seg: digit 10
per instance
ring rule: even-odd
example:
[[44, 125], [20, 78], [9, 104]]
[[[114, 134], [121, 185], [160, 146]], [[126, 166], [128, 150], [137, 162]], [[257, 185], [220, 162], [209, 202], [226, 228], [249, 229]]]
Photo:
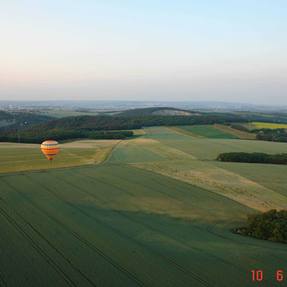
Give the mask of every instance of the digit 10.
[[259, 282], [263, 281], [263, 271], [261, 270], [251, 270], [252, 276], [252, 281], [255, 282]]
[[284, 274], [283, 270], [277, 270], [276, 273], [276, 279], [278, 282], [282, 282], [284, 279]]

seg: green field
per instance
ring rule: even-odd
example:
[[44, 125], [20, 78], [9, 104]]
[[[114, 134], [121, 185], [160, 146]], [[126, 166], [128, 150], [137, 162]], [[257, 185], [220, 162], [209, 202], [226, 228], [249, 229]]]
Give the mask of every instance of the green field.
[[220, 124], [216, 124], [215, 127], [220, 130], [224, 132], [232, 135], [236, 138], [238, 139], [251, 140], [255, 140], [256, 138], [256, 134], [250, 132], [244, 131], [239, 130], [231, 127], [231, 126]]
[[82, 141], [77, 141], [60, 145], [60, 153], [56, 156], [55, 161], [49, 162], [41, 152], [40, 150], [40, 146], [36, 144], [0, 143], [0, 173], [15, 172], [20, 171], [46, 169], [57, 168], [99, 163], [106, 160], [115, 145], [120, 142], [117, 140], [80, 140]]
[[287, 208], [287, 166], [277, 166], [259, 164], [225, 163], [213, 161], [219, 153], [235, 151], [276, 153], [287, 152], [287, 144], [250, 140], [226, 139], [219, 136], [201, 135], [172, 128], [147, 128], [138, 138], [122, 141], [82, 141], [64, 144], [53, 166], [49, 166], [40, 153], [36, 145], [0, 144], [0, 156], [2, 161], [0, 179], [0, 219], [1, 225], [0, 248], [0, 286], [116, 286], [152, 286], [176, 287], [187, 286], [233, 287], [258, 286], [251, 282], [250, 269], [261, 269], [265, 270], [265, 281], [259, 286], [285, 286], [275, 282], [274, 275], [276, 269], [284, 269], [287, 273], [287, 245], [258, 240], [233, 234], [230, 230], [243, 224], [248, 214], [273, 208]]
[[187, 134], [188, 134], [199, 137], [209, 138], [213, 138], [218, 139], [218, 138], [229, 139], [238, 139], [239, 137], [235, 135], [223, 130], [218, 128], [214, 125], [197, 125], [193, 126], [184, 126], [180, 127], [181, 130]]

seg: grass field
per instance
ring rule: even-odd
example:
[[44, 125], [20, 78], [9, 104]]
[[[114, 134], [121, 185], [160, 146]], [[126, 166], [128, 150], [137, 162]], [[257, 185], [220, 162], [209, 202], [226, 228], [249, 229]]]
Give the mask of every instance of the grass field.
[[218, 138], [231, 139], [235, 139], [239, 138], [237, 135], [230, 133], [230, 131], [219, 128], [215, 125], [196, 125], [192, 126], [183, 126], [179, 128], [178, 129], [179, 132], [180, 130], [188, 135], [191, 135], [197, 137], [209, 138], [213, 138], [217, 139]]
[[[0, 176], [0, 286], [113, 286], [216, 287], [233, 287], [257, 286], [251, 282], [250, 269], [261, 269], [265, 270], [265, 280], [260, 286], [285, 286], [274, 281], [275, 269], [287, 269], [287, 245], [258, 240], [233, 234], [230, 229], [242, 225], [248, 214], [275, 207], [287, 209], [287, 166], [252, 164], [223, 163], [214, 161], [218, 153], [232, 151], [259, 151], [271, 153], [287, 152], [287, 144], [260, 141], [201, 137], [172, 128], [156, 127], [146, 129], [136, 138], [124, 141], [81, 141], [65, 144], [51, 169], [42, 166], [46, 164], [36, 145], [0, 144], [0, 158], [4, 159]], [[77, 164], [86, 164], [78, 167], [68, 167]], [[31, 169], [36, 171], [20, 171], [23, 169]], [[70, 168], [52, 169], [61, 166]]]
[[120, 141], [114, 140], [84, 140], [60, 145], [60, 152], [53, 162], [49, 162], [40, 151], [39, 145], [34, 144], [0, 143], [0, 173], [14, 172], [28, 170], [47, 169], [54, 168], [76, 166], [86, 164], [90, 164], [99, 163], [105, 160], [109, 156], [114, 146]]
[[220, 130], [226, 133], [228, 133], [232, 135], [236, 138], [247, 140], [257, 139], [256, 138], [256, 134], [244, 131], [241, 131], [237, 129], [235, 129], [229, 126], [220, 124], [216, 124], [215, 127]]

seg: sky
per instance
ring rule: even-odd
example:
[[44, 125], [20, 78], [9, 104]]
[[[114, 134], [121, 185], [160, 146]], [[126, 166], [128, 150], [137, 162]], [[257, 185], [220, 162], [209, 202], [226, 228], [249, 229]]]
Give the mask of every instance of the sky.
[[287, 105], [287, 0], [107, 0], [0, 0], [0, 100], [105, 100], [180, 101], [219, 101], [274, 105]]

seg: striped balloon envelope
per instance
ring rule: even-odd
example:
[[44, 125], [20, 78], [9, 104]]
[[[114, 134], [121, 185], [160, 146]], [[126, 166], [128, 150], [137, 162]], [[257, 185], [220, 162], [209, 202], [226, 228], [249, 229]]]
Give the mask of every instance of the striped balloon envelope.
[[57, 141], [51, 140], [45, 140], [41, 145], [41, 149], [42, 153], [46, 156], [47, 159], [51, 161], [59, 152], [60, 151], [59, 146]]

